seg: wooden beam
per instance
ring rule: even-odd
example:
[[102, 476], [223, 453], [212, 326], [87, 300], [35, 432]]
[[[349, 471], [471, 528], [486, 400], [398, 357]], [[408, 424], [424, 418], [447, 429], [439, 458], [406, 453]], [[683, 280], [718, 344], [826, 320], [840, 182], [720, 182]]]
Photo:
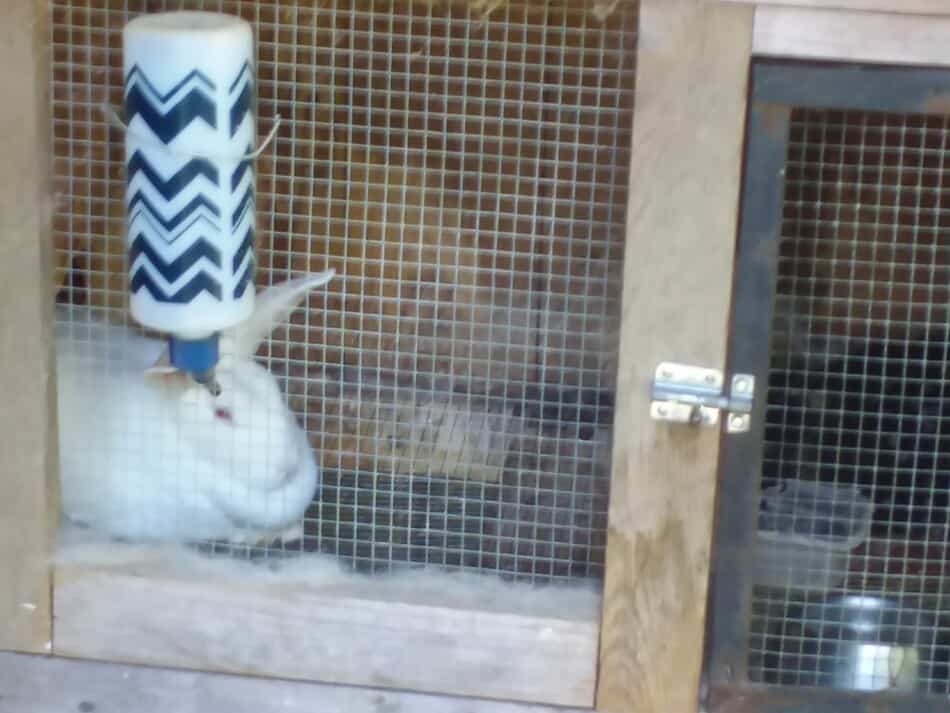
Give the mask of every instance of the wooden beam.
[[753, 39], [753, 53], [757, 55], [785, 57], [798, 59], [873, 62], [903, 65], [950, 65], [950, 47], [947, 42], [950, 31], [950, 17], [938, 17], [786, 7], [760, 7], [756, 10]]
[[48, 652], [51, 633], [49, 550], [55, 519], [55, 444], [52, 336], [52, 291], [49, 281], [51, 195], [49, 179], [48, 27], [47, 0], [11, 0], [4, 5], [4, 18], [0, 30], [0, 70], [3, 99], [0, 106], [0, 293], [3, 315], [0, 319], [0, 395], [0, 492], [0, 569], [3, 573], [0, 591], [0, 649], [34, 652]]
[[946, 0], [718, 0], [722, 2], [752, 4], [760, 6], [779, 6], [835, 10], [848, 10], [902, 14], [931, 15], [950, 15], [950, 2]]
[[590, 708], [593, 704], [598, 639], [597, 592], [580, 595], [581, 604], [546, 613], [519, 600], [525, 597], [541, 605], [559, 595], [555, 589], [532, 593], [530, 586], [472, 580], [464, 595], [445, 587], [444, 581], [409, 575], [400, 589], [369, 577], [327, 577], [327, 565], [295, 578], [271, 576], [259, 567], [235, 572], [213, 569], [196, 573], [146, 564], [84, 566], [72, 564], [56, 567], [54, 654], [68, 657], [226, 673], [388, 688]]
[[206, 673], [198, 673], [12, 654], [0, 654], [0, 708], [6, 713], [62, 713], [66, 711], [94, 712], [177, 713], [266, 713], [270, 711], [318, 711], [322, 713], [394, 713], [401, 711], [416, 713], [581, 713], [580, 709], [551, 708], [546, 706], [488, 701], [371, 689], [264, 679]]
[[640, 12], [639, 55], [628, 214], [618, 394], [597, 709], [611, 713], [687, 713], [696, 710], [700, 673], [720, 431], [655, 424], [649, 417], [650, 386], [657, 363], [668, 359], [723, 369], [726, 353], [754, 8], [692, 0], [643, 0]]

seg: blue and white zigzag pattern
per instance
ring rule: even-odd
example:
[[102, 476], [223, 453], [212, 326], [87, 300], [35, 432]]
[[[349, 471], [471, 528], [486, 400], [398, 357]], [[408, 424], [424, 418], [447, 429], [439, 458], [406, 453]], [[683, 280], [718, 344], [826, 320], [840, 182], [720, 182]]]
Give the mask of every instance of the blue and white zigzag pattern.
[[139, 67], [135, 64], [128, 73], [125, 82], [125, 102], [126, 120], [130, 123], [137, 117], [141, 118], [158, 140], [165, 144], [172, 141], [195, 121], [200, 119], [212, 128], [217, 128], [216, 106], [213, 98], [208, 96], [207, 91], [215, 92], [216, 88], [214, 83], [198, 70], [193, 70], [167, 92], [162, 95]]
[[[238, 276], [233, 291], [233, 299], [240, 299], [253, 281], [255, 266], [253, 251], [254, 231], [254, 210], [255, 202], [253, 176], [250, 158], [238, 164], [230, 178], [230, 188], [232, 195], [240, 197], [231, 216], [231, 229], [233, 234], [243, 236], [233, 256], [231, 268], [234, 275]], [[229, 87], [229, 110], [230, 134], [232, 138], [244, 122], [250, 119], [254, 82], [253, 73], [249, 63], [245, 63], [235, 79]], [[245, 156], [253, 151], [252, 145], [246, 145]]]
[[[133, 294], [145, 289], [156, 301], [186, 305], [204, 292], [219, 301], [233, 296], [223, 294], [223, 284], [234, 284], [233, 298], [239, 298], [253, 280], [253, 174], [249, 161], [241, 161], [230, 177], [221, 176], [213, 160], [182, 157], [170, 174], [160, 172], [149, 158], [149, 149], [141, 145], [133, 151], [127, 162], [127, 210], [130, 235], [129, 251], [130, 287]], [[216, 85], [198, 70], [192, 71], [166, 93], [160, 93], [139, 66], [133, 66], [127, 76], [125, 89], [127, 122], [139, 118], [156, 140], [168, 145], [199, 120], [215, 130], [217, 120]], [[232, 138], [242, 123], [250, 118], [253, 81], [250, 65], [244, 65], [228, 92], [229, 134]], [[230, 179], [230, 193], [241, 196], [232, 215], [224, 216], [216, 200], [224, 181]], [[235, 245], [227, 244], [233, 234]], [[161, 165], [169, 164], [165, 155]]]
[[[254, 233], [253, 215], [254, 199], [253, 173], [250, 169], [250, 159], [240, 163], [231, 176], [230, 186], [232, 194], [241, 196], [231, 217], [231, 227], [234, 234], [243, 236], [233, 257], [231, 266], [233, 274], [239, 275], [233, 291], [233, 299], [240, 299], [248, 287], [253, 281], [255, 266], [253, 251]], [[246, 153], [250, 153], [252, 149], [249, 145]]]

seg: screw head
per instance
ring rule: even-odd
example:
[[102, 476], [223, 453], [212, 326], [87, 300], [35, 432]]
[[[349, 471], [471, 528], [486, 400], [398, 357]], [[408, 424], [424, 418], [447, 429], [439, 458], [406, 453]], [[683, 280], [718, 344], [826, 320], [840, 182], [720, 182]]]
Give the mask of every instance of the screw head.
[[728, 421], [729, 429], [734, 432], [739, 432], [747, 430], [749, 423], [749, 416], [742, 414], [731, 414]]
[[707, 373], [705, 377], [705, 382], [709, 384], [712, 384], [716, 382], [716, 377], [715, 375], [711, 373]]
[[744, 378], [740, 378], [735, 381], [734, 386], [734, 390], [738, 393], [746, 393], [749, 388], [749, 381]]
[[658, 415], [662, 417], [666, 417], [668, 414], [668, 410], [666, 406], [662, 405], [657, 407], [656, 411]]

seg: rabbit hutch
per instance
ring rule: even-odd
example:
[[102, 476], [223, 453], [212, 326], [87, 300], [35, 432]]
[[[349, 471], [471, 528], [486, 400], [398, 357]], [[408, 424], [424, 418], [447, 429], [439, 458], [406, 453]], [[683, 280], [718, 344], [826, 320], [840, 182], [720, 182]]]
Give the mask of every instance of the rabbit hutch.
[[[3, 274], [0, 544], [0, 711], [222, 710], [711, 712], [950, 710], [950, 413], [943, 415], [950, 348], [950, 245], [944, 157], [950, 154], [950, 5], [942, 0], [442, 0], [298, 2], [271, 0], [9, 0], [4, 25]], [[246, 62], [209, 40], [157, 55], [134, 45], [132, 27], [157, 37], [181, 20], [192, 30], [226, 27], [246, 39]], [[184, 324], [201, 293], [233, 308], [214, 343]]]

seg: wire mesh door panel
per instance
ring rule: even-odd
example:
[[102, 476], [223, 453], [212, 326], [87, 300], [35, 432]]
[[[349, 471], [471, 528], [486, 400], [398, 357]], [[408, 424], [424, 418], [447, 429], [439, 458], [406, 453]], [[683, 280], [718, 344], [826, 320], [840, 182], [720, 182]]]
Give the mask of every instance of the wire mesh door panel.
[[950, 90], [950, 71], [927, 69], [756, 62], [753, 70], [730, 352], [730, 371], [755, 374], [757, 386], [751, 433], [725, 436], [716, 527], [706, 674], [718, 705], [763, 684], [762, 711], [799, 701], [837, 700], [833, 692], [853, 692], [842, 710], [863, 710], [868, 698], [890, 691], [894, 710], [919, 710], [925, 698], [942, 709], [950, 694], [950, 586], [947, 548], [950, 529], [950, 414], [946, 392], [950, 367], [950, 106], [942, 102]]
[[[139, 13], [196, 8], [238, 14], [254, 25], [257, 61], [257, 111], [262, 137], [282, 118], [274, 140], [257, 161], [258, 287], [331, 266], [338, 277], [271, 337], [258, 356], [281, 383], [323, 469], [323, 493], [304, 518], [302, 539], [247, 552], [262, 557], [308, 552], [331, 553], [360, 570], [383, 571], [411, 563], [499, 572], [534, 579], [599, 578], [603, 571], [613, 387], [633, 91], [637, 2], [581, 3], [503, 2], [296, 3], [267, 0], [120, 0], [78, 4], [56, 0], [51, 6], [53, 144], [57, 185], [55, 225], [58, 302], [87, 304], [120, 324], [129, 324], [124, 252], [122, 134], [109, 120], [110, 107], [122, 106], [121, 31]], [[208, 543], [208, 550], [233, 552], [219, 543]]]

